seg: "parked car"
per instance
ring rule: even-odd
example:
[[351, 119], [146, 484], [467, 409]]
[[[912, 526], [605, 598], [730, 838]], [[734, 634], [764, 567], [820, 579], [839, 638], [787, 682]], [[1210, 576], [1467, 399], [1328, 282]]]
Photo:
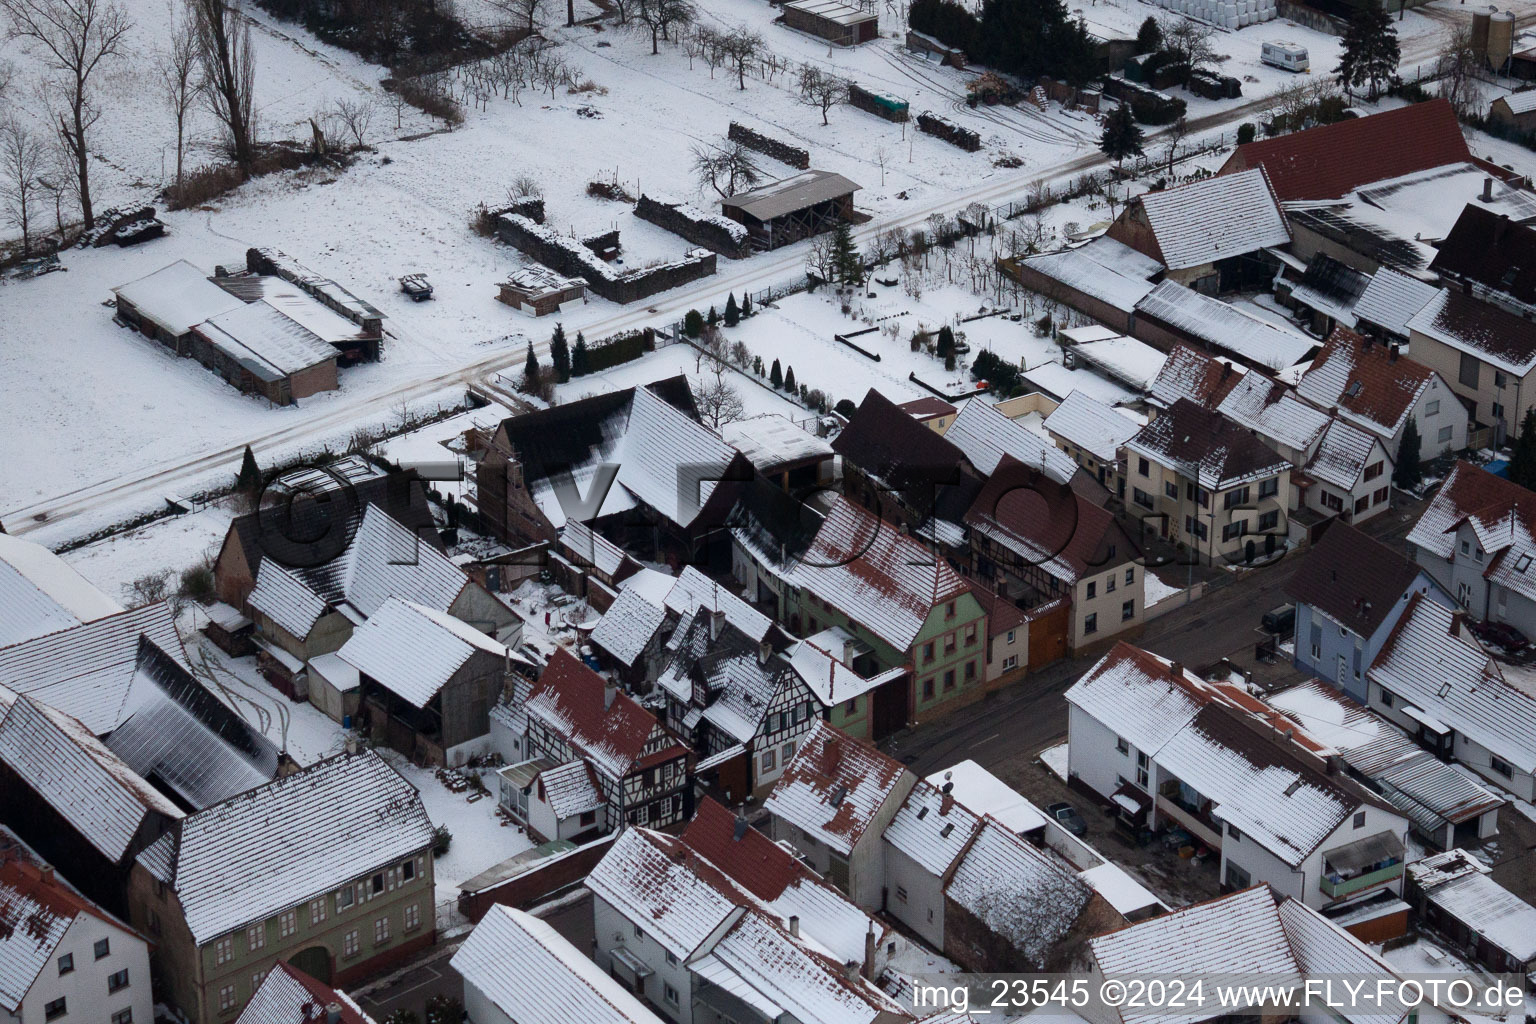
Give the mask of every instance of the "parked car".
[[1080, 837], [1086, 834], [1087, 830], [1086, 823], [1073, 806], [1065, 802], [1059, 802], [1049, 805], [1046, 810], [1049, 816], [1070, 833]]
[[1293, 634], [1295, 623], [1295, 604], [1285, 604], [1272, 609], [1264, 614], [1261, 619], [1261, 627], [1263, 631], [1283, 638]]
[[1510, 653], [1521, 651], [1529, 646], [1529, 641], [1520, 631], [1507, 624], [1489, 621], [1472, 623], [1469, 627], [1474, 636], [1486, 644], [1499, 647]]

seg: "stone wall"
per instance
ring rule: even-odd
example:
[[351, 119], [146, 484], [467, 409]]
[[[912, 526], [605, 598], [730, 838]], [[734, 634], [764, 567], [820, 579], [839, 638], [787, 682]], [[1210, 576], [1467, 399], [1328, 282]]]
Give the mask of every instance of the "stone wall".
[[809, 152], [806, 150], [783, 143], [764, 135], [733, 121], [729, 124], [728, 139], [740, 143], [748, 148], [765, 154], [790, 166], [803, 170], [810, 167]]
[[560, 234], [519, 215], [512, 214], [497, 217], [497, 235], [503, 241], [556, 272], [585, 279], [595, 294], [621, 304], [636, 301], [652, 295], [715, 274], [717, 260], [715, 253], [698, 251], [660, 265], [618, 271], [600, 259], [580, 241]]
[[735, 259], [747, 255], [745, 248], [747, 233], [744, 227], [723, 217], [712, 217], [683, 204], [642, 194], [635, 206], [635, 216], [655, 224], [697, 245], [703, 246], [721, 255]]

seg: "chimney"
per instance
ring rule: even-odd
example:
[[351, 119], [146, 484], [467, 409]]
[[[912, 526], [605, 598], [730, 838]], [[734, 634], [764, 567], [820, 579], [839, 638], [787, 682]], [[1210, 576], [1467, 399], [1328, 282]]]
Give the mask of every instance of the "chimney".
[[1178, 661], [1172, 661], [1169, 667], [1169, 671], [1171, 678], [1178, 680], [1182, 679], [1183, 673], [1183, 665]]
[[1508, 214], [1501, 214], [1499, 220], [1494, 226], [1493, 239], [1493, 243], [1497, 245], [1501, 244], [1506, 236], [1510, 221]]
[[1331, 775], [1337, 774], [1339, 770], [1341, 760], [1341, 756], [1337, 754], [1329, 754], [1326, 759], [1325, 766], [1326, 774]]
[[1400, 354], [1400, 345], [1396, 342], [1390, 343], [1388, 348], [1389, 362], [1395, 362]]
[[1481, 198], [1482, 202], [1491, 202], [1492, 198], [1492, 192], [1493, 180], [1491, 176], [1485, 176]]
[[1229, 362], [1223, 362], [1222, 364], [1221, 381], [1225, 382], [1230, 376], [1232, 372], [1232, 364]]
[[51, 884], [54, 882], [54, 867], [50, 864], [44, 864], [39, 869], [39, 874], [41, 879], [44, 883]]
[[798, 938], [800, 934], [800, 919], [798, 915], [790, 915], [788, 919], [788, 929], [791, 936]]
[[722, 610], [716, 609], [711, 612], [710, 627], [710, 634], [712, 639], [718, 639], [724, 627], [726, 620], [726, 613]]
[[325, 1008], [325, 1015], [327, 1024], [339, 1024], [341, 1016], [341, 1007], [339, 1003], [331, 1002]]
[[843, 964], [842, 972], [845, 980], [851, 982], [859, 976], [859, 972], [860, 966], [858, 962], [850, 960]]
[[610, 679], [604, 679], [604, 706], [605, 710], [610, 709], [618, 693], [618, 687], [617, 683]]
[[865, 952], [863, 968], [863, 975], [866, 980], [874, 980], [876, 937], [872, 927], [865, 934]]
[[1452, 612], [1452, 619], [1449, 633], [1453, 637], [1459, 637], [1462, 635], [1465, 615], [1464, 611], [1459, 609]]
[[759, 642], [758, 651], [758, 660], [760, 665], [766, 665], [773, 653], [771, 644], [766, 638]]

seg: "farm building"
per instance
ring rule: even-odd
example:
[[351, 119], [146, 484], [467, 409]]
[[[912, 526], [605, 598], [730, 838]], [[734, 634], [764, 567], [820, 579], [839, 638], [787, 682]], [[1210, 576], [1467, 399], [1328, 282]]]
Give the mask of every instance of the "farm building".
[[854, 219], [853, 193], [861, 187], [839, 174], [812, 169], [722, 200], [722, 212], [728, 217], [746, 226], [750, 234], [750, 242], [767, 249], [777, 248], [830, 229], [840, 222], [850, 222]]
[[783, 20], [785, 25], [845, 46], [855, 45], [878, 38], [878, 14], [871, 0], [791, 0], [783, 5]]
[[114, 288], [118, 319], [172, 349], [179, 355], [190, 355], [192, 328], [211, 318], [235, 309], [243, 304], [241, 300], [215, 285], [206, 274], [185, 260], [179, 260], [145, 277]]
[[906, 46], [911, 53], [937, 63], [961, 69], [965, 68], [966, 58], [964, 51], [941, 41], [933, 36], [914, 30], [909, 30], [906, 37]]
[[542, 267], [523, 267], [513, 272], [499, 287], [498, 300], [514, 308], [537, 317], [564, 310], [585, 301], [586, 285], [582, 279], [569, 278]]
[[1489, 120], [1501, 122], [1518, 130], [1528, 132], [1536, 128], [1536, 90], [1515, 93], [1495, 99], [1491, 104], [1488, 114]]

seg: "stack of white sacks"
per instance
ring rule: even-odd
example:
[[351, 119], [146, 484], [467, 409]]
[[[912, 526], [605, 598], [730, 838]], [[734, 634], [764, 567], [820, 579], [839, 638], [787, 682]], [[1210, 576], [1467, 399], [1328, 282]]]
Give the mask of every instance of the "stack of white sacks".
[[1268, 21], [1277, 17], [1277, 0], [1152, 0], [1157, 6], [1221, 28], [1233, 30]]

